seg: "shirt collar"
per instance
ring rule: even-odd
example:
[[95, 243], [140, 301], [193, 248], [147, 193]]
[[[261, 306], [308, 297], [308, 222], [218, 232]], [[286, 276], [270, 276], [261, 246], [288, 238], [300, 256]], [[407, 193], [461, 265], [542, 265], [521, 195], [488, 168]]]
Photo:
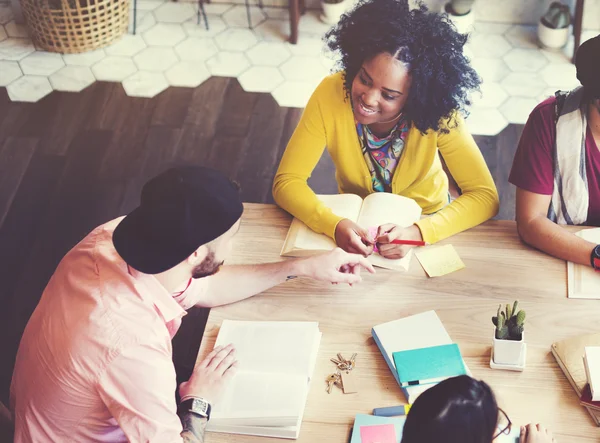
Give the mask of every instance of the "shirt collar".
[[167, 323], [177, 318], [181, 318], [187, 313], [178, 302], [153, 275], [143, 273], [127, 265], [127, 270], [137, 283], [141, 283], [145, 289], [139, 291], [142, 298], [152, 302], [165, 321]]

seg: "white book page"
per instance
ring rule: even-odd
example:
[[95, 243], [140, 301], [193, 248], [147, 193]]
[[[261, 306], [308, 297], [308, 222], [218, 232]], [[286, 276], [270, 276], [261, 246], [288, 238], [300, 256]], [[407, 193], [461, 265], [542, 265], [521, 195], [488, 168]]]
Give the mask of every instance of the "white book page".
[[[384, 224], [391, 223], [404, 227], [410, 226], [420, 219], [421, 213], [421, 208], [414, 200], [394, 194], [386, 193], [375, 193], [367, 196], [364, 200], [360, 214], [358, 218], [358, 224], [364, 228], [377, 227]], [[401, 259], [392, 260], [384, 258], [377, 254], [370, 255], [369, 260], [373, 265], [389, 269], [402, 270], [408, 270], [412, 256], [412, 250], [406, 256]]]
[[[568, 274], [568, 298], [593, 299], [600, 299], [600, 274], [591, 267], [568, 262], [567, 268]], [[593, 229], [588, 229], [577, 232], [578, 236], [593, 243], [600, 244], [600, 227]]]
[[[317, 251], [321, 250], [325, 251], [334, 249], [336, 245], [332, 239], [326, 235], [316, 233], [295, 217], [290, 228], [290, 232], [298, 232], [294, 244], [294, 248], [306, 250]], [[320, 200], [338, 216], [356, 221], [362, 205], [362, 200], [359, 196], [352, 194], [338, 194], [334, 195], [316, 195]]]
[[305, 400], [308, 394], [308, 383], [305, 376], [297, 374], [287, 374], [261, 373], [240, 371], [236, 374], [228, 385], [221, 400], [216, 404], [209, 424], [241, 426], [247, 425], [254, 426], [295, 426], [304, 408]]
[[317, 322], [253, 322], [224, 320], [222, 324], [215, 346], [233, 343], [236, 349], [236, 358], [238, 362], [240, 371], [251, 372], [294, 374], [303, 375], [308, 382], [318, 350], [320, 335]]

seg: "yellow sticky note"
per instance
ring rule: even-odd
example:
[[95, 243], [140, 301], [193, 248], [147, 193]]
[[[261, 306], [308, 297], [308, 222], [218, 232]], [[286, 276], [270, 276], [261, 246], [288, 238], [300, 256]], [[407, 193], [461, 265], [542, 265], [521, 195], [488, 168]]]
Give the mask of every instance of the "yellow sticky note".
[[456, 271], [465, 268], [465, 266], [458, 254], [452, 245], [448, 244], [440, 247], [431, 247], [421, 248], [417, 251], [415, 253], [422, 266], [429, 277], [433, 277], [442, 276]]

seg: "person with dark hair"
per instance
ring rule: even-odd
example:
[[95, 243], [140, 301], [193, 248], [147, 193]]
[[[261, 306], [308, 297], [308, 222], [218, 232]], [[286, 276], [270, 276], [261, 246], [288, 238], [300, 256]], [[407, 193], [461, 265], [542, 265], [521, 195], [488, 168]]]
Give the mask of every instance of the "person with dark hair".
[[181, 422], [177, 414], [175, 394], [177, 382], [172, 357], [172, 339], [177, 332], [187, 309], [193, 306], [213, 307], [245, 299], [296, 276], [302, 276], [333, 283], [358, 283], [361, 265], [372, 273], [373, 268], [364, 257], [347, 253], [339, 249], [310, 258], [251, 266], [221, 266], [232, 246], [232, 239], [239, 228], [243, 207], [237, 187], [219, 172], [201, 167], [173, 168], [149, 181], [142, 190], [140, 206], [128, 215], [109, 222], [93, 230], [61, 260], [26, 327], [18, 351], [11, 387], [11, 405], [15, 426], [15, 442], [197, 442], [204, 442], [204, 432], [211, 410], [236, 367], [235, 350], [230, 346], [216, 348], [196, 366], [190, 379], [179, 386]]
[[[485, 382], [464, 375], [445, 380], [421, 394], [413, 404], [405, 422], [401, 443], [432, 443], [436, 442], [453, 443], [489, 443], [502, 441], [500, 437], [511, 434], [512, 424], [506, 413], [498, 407], [495, 397], [491, 389]], [[540, 425], [529, 424], [520, 428], [520, 443], [551, 443], [556, 441], [548, 430]]]
[[[444, 14], [431, 13], [420, 3], [412, 10], [407, 0], [362, 0], [325, 35], [327, 46], [341, 57], [340, 71], [324, 79], [312, 95], [283, 156], [273, 184], [273, 195], [276, 203], [317, 232], [327, 234], [344, 250], [365, 255], [372, 253], [375, 239], [384, 258], [404, 257], [410, 247], [391, 244], [394, 239], [417, 240], [433, 243], [486, 221], [497, 213], [499, 204], [496, 187], [480, 151], [466, 128], [461, 114], [469, 103], [469, 93], [479, 87], [480, 79], [463, 54], [467, 36], [459, 34]], [[326, 146], [335, 164], [339, 192], [357, 194], [362, 197], [374, 192], [390, 192], [414, 199], [426, 214], [433, 214], [406, 228], [393, 225], [379, 226], [377, 239], [370, 238], [366, 229], [334, 213], [319, 200], [307, 183]], [[463, 193], [450, 203], [448, 181], [439, 153]]]
[[600, 34], [582, 44], [576, 54], [576, 70], [581, 86], [569, 92], [558, 91], [555, 96], [543, 101], [531, 112], [522, 134], [514, 159], [509, 181], [516, 186], [516, 218], [519, 235], [524, 242], [557, 258], [592, 267], [600, 272], [600, 246], [577, 236], [559, 225], [577, 225], [600, 226]]

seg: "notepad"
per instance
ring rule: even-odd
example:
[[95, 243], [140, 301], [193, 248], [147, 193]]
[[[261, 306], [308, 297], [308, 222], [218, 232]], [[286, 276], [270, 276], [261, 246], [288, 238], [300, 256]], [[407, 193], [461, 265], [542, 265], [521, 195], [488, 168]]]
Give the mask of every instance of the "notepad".
[[[359, 196], [352, 194], [318, 195], [319, 200], [336, 215], [349, 219], [366, 229], [388, 223], [393, 223], [399, 226], [408, 227], [420, 219], [421, 209], [414, 200], [390, 193], [374, 193], [369, 195], [363, 200]], [[332, 239], [325, 235], [314, 232], [298, 219], [294, 218], [287, 235], [281, 252], [282, 256], [300, 257], [313, 255], [320, 252], [334, 249], [336, 245]], [[377, 254], [372, 254], [368, 259], [374, 266], [401, 271], [408, 269], [412, 255], [411, 252], [401, 259], [387, 259]]]
[[416, 256], [429, 277], [436, 277], [445, 275], [456, 271], [465, 268], [465, 266], [458, 254], [452, 245], [448, 244], [443, 246], [433, 246], [421, 248], [416, 252]]
[[397, 443], [397, 440], [395, 426], [392, 424], [380, 424], [376, 425], [360, 426], [361, 443]]
[[[600, 299], [600, 273], [596, 272], [592, 267], [568, 262], [567, 266], [568, 282], [567, 280], [568, 297], [582, 299]], [[580, 230], [576, 235], [595, 244], [600, 244], [600, 228]]]
[[[393, 426], [395, 434], [395, 439], [390, 441], [396, 443], [400, 443], [402, 436], [402, 432], [406, 417], [381, 417], [365, 414], [357, 414], [355, 420], [352, 432], [350, 443], [363, 443], [361, 429], [367, 427], [386, 425]], [[367, 431], [369, 434], [373, 431]], [[387, 439], [383, 441], [387, 443]]]
[[236, 349], [236, 356], [239, 366], [236, 374], [227, 385], [222, 397], [211, 412], [211, 419], [207, 426], [207, 431], [284, 438], [298, 438], [309, 389], [309, 384], [316, 362], [321, 335], [316, 322], [268, 322], [234, 321], [224, 320], [220, 329], [215, 346], [233, 343]]
[[596, 346], [586, 346], [583, 359], [587, 379], [591, 393], [591, 400], [595, 402], [600, 401], [600, 347]]
[[460, 351], [456, 344], [449, 344], [437, 346], [403, 351], [393, 353], [394, 362], [401, 386], [406, 387], [414, 385], [437, 383], [451, 377], [465, 375], [466, 371]]

